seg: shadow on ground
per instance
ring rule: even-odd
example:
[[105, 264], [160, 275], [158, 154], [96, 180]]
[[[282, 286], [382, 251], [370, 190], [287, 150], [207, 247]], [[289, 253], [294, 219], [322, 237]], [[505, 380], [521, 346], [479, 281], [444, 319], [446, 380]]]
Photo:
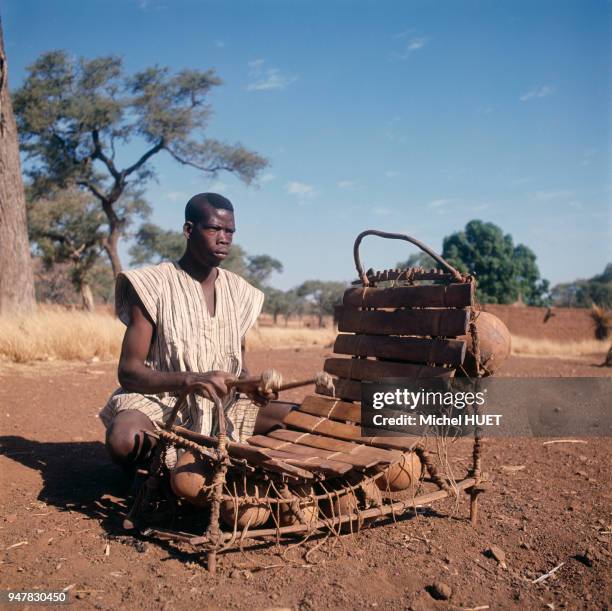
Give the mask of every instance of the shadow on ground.
[[110, 462], [103, 443], [97, 441], [89, 442], [40, 442], [17, 436], [0, 436], [0, 454], [31, 469], [39, 471], [43, 480], [43, 486], [37, 499], [62, 510], [76, 511], [93, 518], [98, 518], [107, 531], [116, 533], [120, 527], [122, 518], [126, 510], [126, 493], [128, 482], [120, 469]]

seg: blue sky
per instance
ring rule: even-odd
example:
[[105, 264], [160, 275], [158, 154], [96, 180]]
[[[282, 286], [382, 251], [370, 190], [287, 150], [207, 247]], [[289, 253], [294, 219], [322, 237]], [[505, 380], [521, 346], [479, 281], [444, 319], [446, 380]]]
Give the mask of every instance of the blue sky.
[[[153, 221], [166, 228], [180, 228], [185, 200], [197, 191], [218, 191], [230, 197], [237, 208], [237, 241], [251, 254], [269, 253], [282, 261], [286, 270], [271, 283], [287, 289], [309, 278], [353, 279], [352, 241], [365, 227], [409, 233], [440, 250], [443, 238], [475, 218], [493, 222], [535, 251], [542, 274], [553, 283], [595, 275], [612, 259], [612, 161], [611, 157], [612, 3], [598, 0], [554, 1], [297, 1], [93, 0], [83, 1], [3, 0], [2, 14], [12, 89], [21, 84], [29, 64], [42, 52], [58, 48], [86, 57], [121, 54], [129, 72], [154, 64], [180, 68], [214, 68], [225, 83], [210, 95], [214, 111], [208, 135], [231, 142], [239, 141], [271, 160], [257, 187], [247, 187], [227, 173], [212, 180], [158, 155], [155, 162], [160, 182], [150, 184], [146, 194], [154, 208]], [[414, 250], [369, 238], [363, 248], [366, 267], [391, 267]]]

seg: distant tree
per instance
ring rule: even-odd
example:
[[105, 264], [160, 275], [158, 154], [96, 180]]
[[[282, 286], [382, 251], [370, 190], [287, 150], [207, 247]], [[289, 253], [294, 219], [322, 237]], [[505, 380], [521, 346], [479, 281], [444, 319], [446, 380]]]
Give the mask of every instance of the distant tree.
[[607, 309], [612, 308], [612, 263], [608, 263], [603, 272], [588, 279], [581, 279], [568, 283], [557, 284], [551, 290], [551, 300], [554, 305], [560, 307], [590, 307], [595, 304]]
[[528, 305], [542, 305], [548, 289], [548, 281], [541, 279], [535, 255], [527, 246], [520, 244], [515, 246], [511, 234], [504, 235], [501, 229], [494, 224], [476, 220], [468, 222], [464, 231], [452, 234], [444, 239], [442, 256], [452, 265], [461, 271], [475, 274], [477, 281], [479, 300], [484, 303], [496, 303], [507, 304], [515, 302], [520, 298]]
[[[101, 57], [90, 60], [73, 58], [63, 50], [42, 54], [29, 68], [29, 73], [22, 87], [15, 92], [14, 101], [22, 148], [28, 161], [27, 168], [34, 189], [43, 195], [52, 186], [61, 188], [74, 184], [94, 195], [106, 218], [108, 229], [103, 244], [116, 276], [122, 268], [117, 246], [133, 211], [119, 204], [126, 194], [137, 192], [155, 175], [150, 159], [164, 150], [178, 163], [196, 168], [211, 177], [222, 171], [233, 172], [248, 185], [267, 164], [266, 159], [238, 144], [231, 145], [203, 137], [211, 112], [206, 100], [211, 88], [222, 83], [213, 70], [202, 71], [185, 69], [173, 74], [167, 68], [150, 67], [129, 76], [124, 73], [122, 61], [119, 57]], [[119, 165], [115, 154], [119, 148], [121, 160], [129, 158], [141, 143], [144, 149], [128, 163]]]
[[26, 312], [33, 310], [35, 305], [34, 279], [28, 241], [24, 187], [22, 179], [17, 132], [8, 85], [8, 64], [3, 42], [2, 23], [0, 19], [0, 269], [0, 314], [17, 311]]
[[103, 249], [105, 216], [92, 196], [75, 188], [51, 191], [46, 198], [39, 197], [29, 198], [28, 205], [28, 225], [30, 239], [34, 246], [35, 253], [39, 255], [47, 270], [64, 263], [70, 263], [69, 277], [75, 289], [81, 297], [83, 306], [91, 312], [94, 308], [94, 301], [92, 286], [96, 277], [94, 269], [99, 262]]
[[167, 260], [178, 260], [182, 255], [185, 249], [185, 238], [181, 232], [170, 230], [165, 230], [152, 223], [144, 223], [139, 229], [134, 237], [135, 241], [129, 251], [132, 265], [143, 265], [147, 263], [157, 263]]
[[[41, 302], [65, 305], [83, 303], [82, 295], [76, 290], [71, 280], [72, 262], [57, 263], [49, 267], [39, 258], [34, 259], [35, 288], [37, 301]], [[112, 303], [114, 292], [114, 279], [110, 265], [104, 258], [100, 258], [91, 268], [89, 274], [91, 288], [95, 302], [100, 303]]]
[[300, 318], [304, 315], [307, 306], [306, 300], [297, 293], [296, 289], [285, 291], [285, 307], [282, 313], [286, 327], [288, 323], [290, 316], [296, 316]]
[[279, 315], [283, 317], [286, 327], [288, 324], [289, 318], [293, 315], [300, 315], [303, 313], [306, 303], [304, 298], [299, 296], [295, 290], [284, 291], [271, 287], [266, 287], [263, 288], [265, 295], [264, 308], [264, 312], [272, 315], [274, 324], [277, 324]]
[[319, 327], [323, 327], [323, 317], [326, 315], [333, 315], [335, 305], [342, 301], [342, 297], [347, 286], [344, 282], [331, 281], [309, 280], [299, 286], [295, 289], [297, 296], [307, 299], [311, 306], [314, 314], [317, 315]]
[[57, 264], [50, 267], [44, 263], [39, 257], [34, 257], [33, 263], [35, 282], [35, 290], [37, 302], [58, 304], [62, 305], [75, 304], [82, 301], [80, 295], [76, 292], [74, 287], [70, 280], [70, 263]]
[[282, 315], [287, 309], [287, 303], [286, 294], [284, 291], [271, 287], [267, 287], [264, 289], [265, 297], [263, 311], [268, 314], [272, 315], [274, 324], [276, 325], [278, 320], [278, 316]]
[[253, 284], [259, 287], [264, 286], [274, 271], [280, 273], [283, 271], [283, 266], [280, 261], [268, 255], [255, 255], [247, 257], [247, 273], [250, 280]]

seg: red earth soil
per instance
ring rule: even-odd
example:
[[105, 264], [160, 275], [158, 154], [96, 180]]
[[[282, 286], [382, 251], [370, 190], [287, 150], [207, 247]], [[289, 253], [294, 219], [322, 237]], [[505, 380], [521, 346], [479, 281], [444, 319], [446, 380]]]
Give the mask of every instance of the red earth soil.
[[[118, 469], [109, 462], [103, 446], [103, 428], [96, 414], [117, 384], [113, 363], [4, 366], [0, 372], [1, 430], [0, 589], [69, 589], [77, 608], [180, 609], [197, 608], [278, 609], [476, 609], [604, 609], [612, 601], [611, 556], [612, 444], [609, 438], [584, 438], [584, 443], [543, 445], [544, 439], [497, 439], [487, 441], [484, 464], [492, 482], [490, 491], [482, 497], [480, 523], [475, 531], [466, 519], [468, 508], [466, 498], [440, 501], [414, 514], [367, 529], [357, 536], [348, 535], [326, 541], [306, 559], [305, 553], [323, 541], [311, 540], [301, 547], [273, 546], [222, 555], [214, 579], [206, 570], [202, 555], [190, 548], [131, 537], [120, 528], [126, 508], [124, 483]], [[520, 376], [610, 376], [611, 370], [595, 367], [594, 359], [567, 360], [511, 357], [502, 374]], [[288, 378], [301, 378], [320, 369], [326, 350], [280, 350], [250, 353], [249, 364], [253, 372], [275, 366]], [[450, 588], [449, 600], [436, 600], [430, 593], [433, 582], [442, 582]], [[453, 453], [464, 466], [469, 449], [464, 440], [453, 447]], [[485, 551], [495, 544], [505, 553], [505, 569]], [[299, 400], [312, 389], [290, 391], [284, 398]], [[533, 580], [563, 563], [556, 573], [537, 585]]]

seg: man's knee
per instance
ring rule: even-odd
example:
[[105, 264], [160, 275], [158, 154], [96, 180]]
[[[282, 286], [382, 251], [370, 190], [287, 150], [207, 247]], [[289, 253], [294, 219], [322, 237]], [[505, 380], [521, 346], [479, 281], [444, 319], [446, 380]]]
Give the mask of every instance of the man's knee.
[[106, 439], [106, 446], [113, 460], [120, 463], [133, 463], [147, 456], [153, 444], [151, 438], [144, 434], [142, 430], [154, 430], [153, 424], [147, 416], [136, 410], [126, 410], [116, 415], [107, 430]]

